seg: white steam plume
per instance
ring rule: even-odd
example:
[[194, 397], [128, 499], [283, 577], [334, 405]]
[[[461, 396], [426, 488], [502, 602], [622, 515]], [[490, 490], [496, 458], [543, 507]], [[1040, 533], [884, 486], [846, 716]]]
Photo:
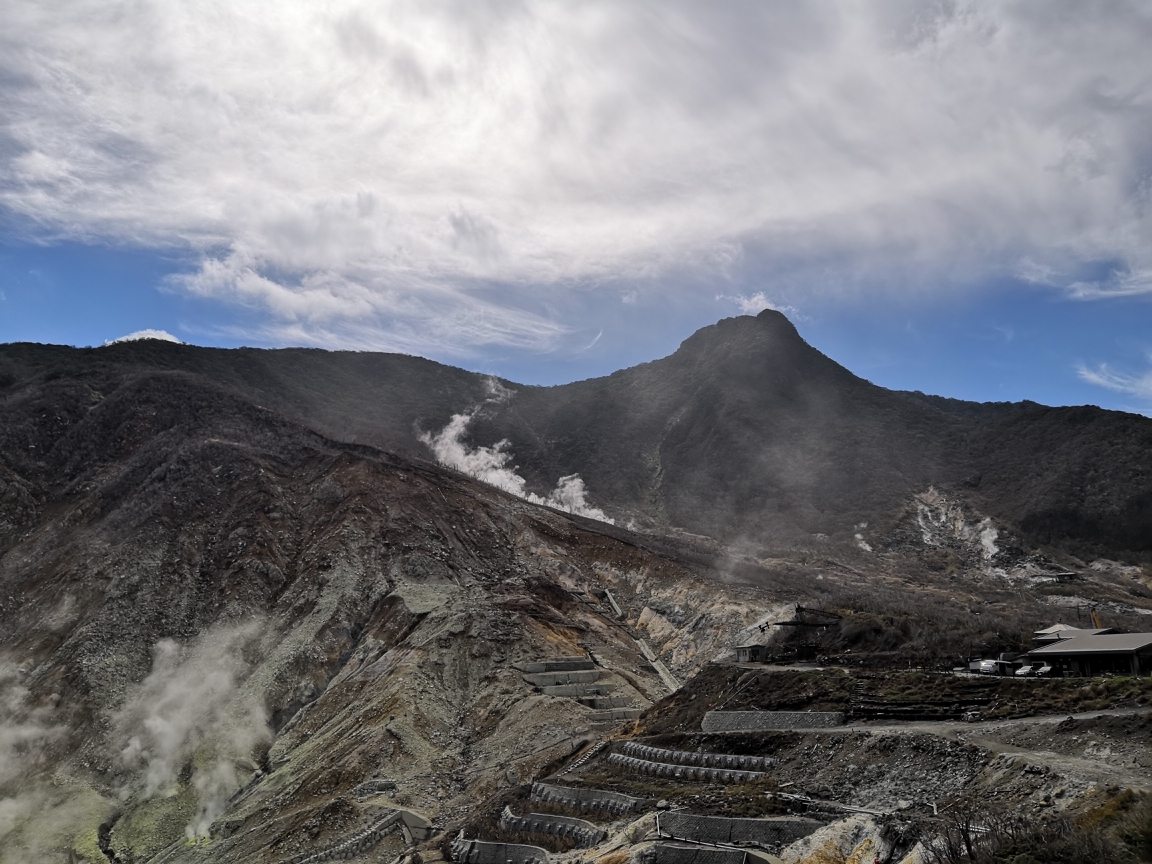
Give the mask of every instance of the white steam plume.
[[215, 628], [187, 646], [165, 639], [154, 647], [153, 668], [116, 718], [125, 743], [120, 755], [126, 766], [142, 770], [141, 798], [175, 794], [179, 770], [190, 761], [197, 763], [192, 781], [199, 798], [198, 812], [186, 829], [189, 837], [205, 836], [212, 821], [222, 812], [228, 796], [239, 786], [232, 760], [247, 758], [256, 744], [270, 736], [263, 707], [239, 696], [239, 686], [251, 669], [243, 657], [244, 648], [259, 635], [259, 624], [251, 623], [244, 626]]
[[40, 760], [44, 750], [52, 741], [61, 735], [63, 730], [48, 723], [49, 708], [28, 709], [25, 705], [29, 691], [20, 682], [20, 676], [15, 666], [8, 662], [0, 662], [0, 786], [26, 774]]
[[[526, 480], [517, 474], [509, 463], [512, 457], [508, 440], [502, 440], [491, 446], [467, 447], [462, 438], [479, 407], [472, 411], [454, 415], [446, 426], [438, 433], [421, 433], [420, 438], [432, 451], [438, 462], [533, 503], [550, 506], [563, 511], [614, 524], [614, 520], [607, 516], [604, 511], [587, 503], [585, 484], [577, 473], [559, 478], [556, 487], [544, 498], [526, 490]], [[497, 397], [488, 401], [504, 401], [510, 393], [502, 388]]]
[[27, 705], [28, 689], [21, 683], [21, 675], [15, 664], [7, 660], [0, 660], [0, 788], [13, 793], [0, 796], [0, 861], [34, 860], [20, 857], [24, 853], [6, 841], [11, 833], [43, 805], [42, 797], [32, 781], [38, 764], [42, 762], [47, 748], [63, 734], [64, 730], [50, 722], [51, 709], [44, 707], [32, 708]]

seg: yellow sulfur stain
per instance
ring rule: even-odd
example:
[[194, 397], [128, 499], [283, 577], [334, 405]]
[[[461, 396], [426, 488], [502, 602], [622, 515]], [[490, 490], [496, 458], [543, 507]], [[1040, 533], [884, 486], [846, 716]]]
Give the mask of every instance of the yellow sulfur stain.
[[833, 840], [826, 841], [820, 848], [812, 850], [809, 854], [796, 862], [796, 864], [872, 864], [875, 846], [871, 838], [864, 838], [846, 858], [844, 854]]
[[846, 860], [844, 864], [871, 864], [874, 857], [875, 847], [872, 838], [865, 838], [855, 848]]

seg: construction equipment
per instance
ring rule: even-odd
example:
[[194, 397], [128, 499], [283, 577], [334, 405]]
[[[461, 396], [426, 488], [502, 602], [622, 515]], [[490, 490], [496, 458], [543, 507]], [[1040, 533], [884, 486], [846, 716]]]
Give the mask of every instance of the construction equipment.
[[1094, 606], [1090, 611], [1091, 617], [1095, 628], [1100, 629], [1104, 629], [1099, 616]]
[[795, 615], [792, 620], [775, 622], [774, 626], [815, 627], [827, 627], [836, 621], [843, 620], [841, 615], [823, 610], [809, 608], [797, 605]]

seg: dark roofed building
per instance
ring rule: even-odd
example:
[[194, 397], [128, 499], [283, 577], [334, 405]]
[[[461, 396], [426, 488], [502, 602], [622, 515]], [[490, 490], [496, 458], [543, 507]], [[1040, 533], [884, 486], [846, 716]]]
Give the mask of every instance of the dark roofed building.
[[1152, 632], [1129, 634], [1082, 635], [1062, 640], [1028, 652], [1029, 660], [1045, 661], [1066, 674], [1079, 675], [1093, 675], [1107, 673], [1130, 674], [1135, 675], [1152, 674]]
[[1111, 633], [1113, 628], [1081, 628], [1059, 623], [1048, 628], [1034, 632], [1034, 641], [1038, 643], [1049, 644], [1059, 641], [1071, 639], [1084, 635], [1101, 635]]

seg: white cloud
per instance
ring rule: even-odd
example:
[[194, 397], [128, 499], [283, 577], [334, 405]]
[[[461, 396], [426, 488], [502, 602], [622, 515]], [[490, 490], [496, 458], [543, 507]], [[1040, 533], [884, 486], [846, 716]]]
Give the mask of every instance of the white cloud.
[[1117, 371], [1103, 363], [1093, 368], [1089, 368], [1083, 365], [1078, 366], [1077, 370], [1079, 377], [1083, 380], [1116, 392], [1124, 393], [1138, 398], [1152, 404], [1152, 370], [1140, 375], [1131, 374]]
[[763, 292], [758, 292], [750, 296], [742, 295], [731, 298], [745, 315], [755, 315], [766, 309], [770, 309], [776, 311], [780, 310], [775, 304], [768, 300]]
[[104, 342], [105, 345], [149, 339], [165, 341], [182, 344], [182, 341], [166, 331], [158, 329], [144, 329]]
[[[193, 248], [203, 263], [171, 287], [249, 307], [258, 323], [250, 331], [284, 341], [466, 353], [486, 344], [546, 351], [571, 332], [553, 299], [604, 281], [661, 286], [669, 273], [700, 273], [698, 292], [751, 271], [792, 285], [787, 298], [853, 287], [924, 291], [1011, 272], [1083, 297], [1151, 291], [1152, 127], [1149, 94], [1152, 17], [1145, 5], [1080, 3], [614, 4], [331, 2], [80, 0], [66, 4], [8, 0], [0, 49], [0, 202], [41, 236]], [[1071, 276], [1086, 262], [1115, 261], [1117, 277], [1102, 283]]]

